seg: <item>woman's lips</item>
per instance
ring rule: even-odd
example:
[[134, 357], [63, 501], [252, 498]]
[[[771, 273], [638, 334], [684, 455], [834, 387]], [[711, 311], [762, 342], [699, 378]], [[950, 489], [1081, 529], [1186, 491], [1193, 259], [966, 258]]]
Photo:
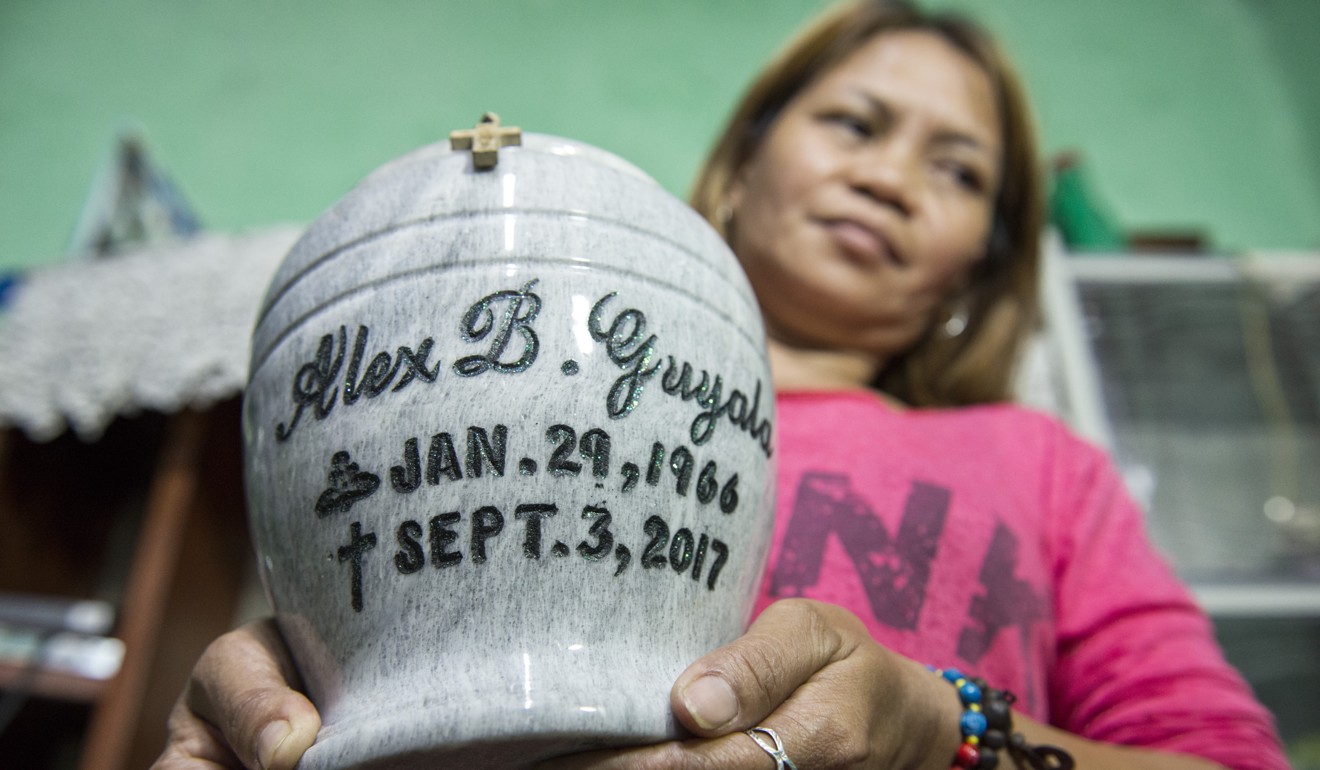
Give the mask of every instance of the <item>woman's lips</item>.
[[857, 221], [845, 219], [837, 219], [825, 221], [826, 228], [845, 253], [856, 261], [866, 265], [899, 264], [899, 260], [887, 239], [880, 232]]

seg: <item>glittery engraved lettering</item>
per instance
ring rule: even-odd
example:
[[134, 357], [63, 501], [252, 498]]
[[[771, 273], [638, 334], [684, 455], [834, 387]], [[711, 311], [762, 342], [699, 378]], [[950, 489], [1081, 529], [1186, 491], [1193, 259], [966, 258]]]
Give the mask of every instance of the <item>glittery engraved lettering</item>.
[[649, 366], [655, 355], [656, 334], [646, 336], [646, 317], [640, 310], [626, 309], [614, 318], [607, 329], [602, 325], [601, 316], [605, 305], [618, 294], [612, 292], [599, 299], [589, 313], [587, 326], [589, 334], [595, 341], [605, 343], [607, 355], [613, 363], [627, 371], [614, 382], [607, 397], [607, 412], [611, 418], [624, 418], [635, 409], [640, 401], [646, 381], [659, 370], [659, 365]]
[[739, 476], [735, 473], [727, 479], [720, 491], [719, 506], [722, 512], [726, 514], [732, 514], [736, 509], [740, 499], [737, 491]]
[[421, 468], [418, 450], [418, 442], [416, 438], [410, 438], [405, 441], [404, 450], [404, 464], [399, 466], [392, 466], [390, 472], [391, 485], [396, 492], [406, 493], [414, 491], [421, 485]]
[[374, 398], [384, 392], [403, 368], [403, 374], [394, 385], [392, 391], [399, 391], [417, 376], [428, 382], [434, 382], [438, 376], [440, 364], [431, 369], [426, 369], [426, 361], [434, 343], [431, 337], [424, 338], [415, 352], [408, 346], [400, 346], [393, 357], [386, 351], [376, 353], [359, 379], [359, 374], [370, 331], [366, 325], [360, 325], [356, 333], [353, 352], [345, 378], [343, 398], [344, 404], [352, 404], [364, 395], [369, 398]]
[[356, 612], [361, 612], [364, 607], [364, 602], [362, 578], [362, 560], [365, 554], [376, 547], [376, 535], [372, 533], [363, 534], [361, 522], [353, 522], [350, 526], [350, 543], [338, 548], [338, 559], [340, 563], [350, 562], [350, 589], [351, 607]]
[[525, 531], [523, 545], [523, 551], [526, 558], [540, 560], [542, 553], [542, 523], [543, 519], [554, 516], [558, 510], [557, 506], [553, 504], [540, 503], [518, 505], [515, 510], [515, 518], [525, 522]]
[[669, 539], [669, 526], [659, 515], [652, 515], [644, 523], [644, 532], [651, 538], [648, 542], [641, 557], [641, 564], [643, 568], [649, 569], [666, 566], [668, 561], [664, 551]]
[[428, 452], [428, 459], [426, 477], [427, 484], [433, 486], [438, 485], [442, 476], [455, 481], [462, 478], [462, 472], [454, 445], [452, 436], [447, 432], [441, 432], [433, 435]]
[[669, 550], [669, 559], [671, 568], [676, 572], [682, 573], [692, 564], [694, 539], [691, 531], [686, 528], [681, 528], [674, 533]]
[[[463, 317], [461, 327], [463, 339], [468, 342], [479, 342], [493, 335], [490, 346], [485, 354], [464, 357], [454, 363], [454, 371], [461, 376], [470, 377], [492, 370], [501, 373], [515, 373], [525, 371], [536, 359], [539, 349], [539, 338], [531, 325], [542, 307], [542, 299], [531, 291], [537, 281], [533, 279], [516, 290], [507, 290], [488, 295], [470, 307]], [[515, 332], [522, 338], [523, 346], [517, 358], [511, 361], [503, 360], [511, 338]], [[496, 308], [503, 308], [497, 318]]]
[[[431, 337], [424, 338], [415, 351], [409, 346], [399, 346], [393, 356], [385, 351], [377, 352], [362, 370], [362, 366], [371, 330], [366, 325], [359, 325], [342, 387], [342, 401], [345, 406], [353, 405], [363, 396], [373, 399], [381, 395], [394, 383], [391, 392], [397, 392], [415, 379], [433, 383], [438, 377], [440, 363], [429, 369], [426, 365], [435, 341]], [[289, 439], [307, 407], [311, 406], [313, 415], [318, 420], [324, 420], [331, 412], [338, 394], [335, 383], [343, 366], [347, 348], [347, 328], [340, 325], [337, 334], [326, 334], [321, 338], [314, 358], [300, 367], [293, 378], [292, 393], [295, 409], [293, 417], [286, 423], [276, 425], [275, 438], [281, 442]]]
[[497, 476], [504, 476], [506, 460], [507, 430], [506, 425], [496, 425], [490, 435], [483, 427], [468, 427], [467, 440], [466, 471], [470, 478], [480, 478], [483, 474], [483, 468], [489, 468]]
[[644, 531], [650, 538], [641, 557], [642, 566], [647, 569], [661, 569], [669, 565], [675, 573], [683, 574], [691, 568], [690, 576], [699, 583], [708, 552], [714, 552], [715, 558], [706, 577], [706, 589], [713, 591], [720, 575], [728, 560], [730, 551], [726, 543], [705, 533], [697, 541], [689, 528], [681, 528], [675, 533], [671, 542], [669, 525], [661, 517], [652, 515], [644, 524]]
[[441, 365], [439, 361], [430, 370], [425, 367], [434, 343], [432, 338], [427, 337], [419, 345], [415, 353], [409, 346], [399, 346], [396, 352], [396, 368], [403, 368], [403, 373], [395, 383], [392, 392], [400, 391], [414, 379], [419, 377], [425, 382], [436, 382]]
[[604, 431], [598, 428], [587, 431], [583, 434], [579, 443], [579, 449], [581, 456], [591, 464], [592, 476], [598, 479], [602, 479], [608, 477], [611, 445], [610, 436]]
[[661, 387], [668, 395], [677, 395], [681, 400], [688, 401], [698, 397], [706, 393], [710, 387], [710, 375], [708, 371], [702, 370], [700, 383], [692, 386], [693, 368], [691, 364], [685, 361], [680, 366], [671, 358], [669, 364], [661, 379]]
[[710, 539], [708, 535], [703, 533], [700, 538], [697, 545], [694, 556], [694, 561], [691, 576], [694, 581], [699, 581], [704, 563]]
[[[363, 386], [358, 382], [361, 364], [369, 333], [368, 327], [359, 325], [355, 338], [353, 353], [350, 359], [343, 388], [343, 400], [345, 404], [352, 404], [360, 397], [359, 388]], [[377, 371], [383, 366], [388, 371], [390, 360], [388, 354], [380, 353], [373, 361], [373, 365], [369, 369], [377, 370], [371, 376], [371, 382], [365, 386], [369, 388], [374, 387], [376, 380], [383, 376], [384, 372]], [[384, 361], [379, 357], [384, 355]], [[376, 389], [377, 395], [380, 389]]]
[[503, 514], [493, 506], [485, 506], [473, 511], [471, 525], [470, 555], [473, 563], [481, 564], [487, 561], [486, 541], [502, 532], [504, 524]]
[[[462, 552], [450, 550], [450, 548], [458, 539], [458, 532], [451, 526], [457, 524], [461, 517], [459, 512], [453, 511], [436, 515], [429, 522], [429, 538], [430, 554], [432, 565], [438, 569], [457, 565], [462, 559]], [[477, 527], [474, 517], [473, 536], [475, 542]], [[484, 538], [481, 552], [484, 559]], [[497, 530], [486, 536], [492, 536], [498, 532]], [[502, 528], [502, 515], [500, 520]]]
[[710, 548], [716, 555], [706, 582], [707, 590], [713, 591], [718, 578], [727, 562], [729, 558], [729, 548], [727, 544], [717, 539], [712, 539]]
[[419, 540], [423, 532], [421, 524], [412, 520], [407, 520], [400, 524], [396, 531], [396, 541], [401, 549], [394, 555], [394, 564], [400, 574], [411, 574], [419, 571], [425, 566], [425, 555]]
[[620, 471], [624, 478], [624, 481], [621, 488], [621, 492], [631, 492], [636, 486], [640, 477], [640, 470], [636, 464], [631, 462], [625, 462], [622, 466]]
[[[429, 504], [422, 480], [429, 486], [472, 479], [505, 477], [510, 447], [521, 445], [508, 426], [499, 423], [491, 428], [467, 426], [465, 446], [459, 448], [451, 431], [434, 432], [424, 461], [418, 436], [403, 439], [399, 463], [390, 466], [388, 490], [413, 497], [405, 506], [383, 506], [383, 510], [412, 511]], [[428, 562], [437, 570], [486, 564], [492, 555], [489, 542], [503, 532], [506, 518], [498, 506], [478, 505], [470, 514], [452, 509], [423, 520], [407, 518], [390, 525], [394, 539], [389, 563], [399, 577], [421, 574]], [[556, 502], [528, 502], [512, 505], [515, 519], [523, 523], [521, 550], [529, 564], [575, 556], [592, 564], [613, 558], [612, 575], [621, 576], [634, 561], [628, 535], [615, 530], [619, 520], [604, 499], [581, 506], [579, 540], [568, 539], [562, 528], [572, 528], [572, 522], [550, 522], [560, 511]], [[623, 462], [618, 467], [625, 492], [638, 486], [645, 474], [648, 485], [674, 484], [668, 489], [677, 497], [694, 497], [697, 504], [730, 513], [738, 507], [737, 474], [721, 475], [725, 458], [711, 458], [705, 450], [681, 445], [670, 448], [655, 440], [645, 463]], [[641, 528], [647, 539], [640, 560], [650, 575], [685, 576], [713, 591], [730, 552], [727, 544], [692, 524], [673, 529], [664, 517], [651, 514]], [[604, 491], [614, 458], [614, 442], [609, 432], [600, 428], [579, 429], [559, 422], [545, 431], [549, 468], [557, 478], [579, 480]], [[321, 517], [350, 510], [356, 502], [381, 490], [380, 478], [361, 469], [346, 449], [333, 453], [327, 477], [329, 483], [316, 502]], [[352, 571], [351, 597], [360, 613], [364, 594], [362, 560], [377, 545], [375, 533], [365, 533], [359, 522], [350, 530], [351, 542], [338, 548], [338, 560]], [[541, 463], [528, 456], [517, 460], [519, 476], [534, 476]], [[489, 485], [476, 485], [475, 490], [490, 490]]]
[[661, 478], [661, 473], [664, 467], [665, 450], [663, 444], [656, 442], [653, 443], [647, 470], [646, 480], [648, 484], [654, 486], [658, 484]]
[[[751, 397], [737, 389], [732, 389], [726, 399], [724, 377], [702, 370], [699, 384], [693, 385], [694, 367], [690, 362], [679, 362], [672, 356], [667, 356], [660, 382], [662, 392], [686, 402], [692, 401], [702, 408], [690, 424], [689, 437], [698, 446], [708, 443], [722, 417], [757, 442], [767, 457], [773, 454], [773, 428], [770, 420], [761, 416], [762, 385], [758, 379]], [[646, 315], [633, 307], [621, 311], [606, 324], [604, 317], [606, 305], [618, 295], [613, 291], [596, 302], [588, 315], [587, 329], [592, 339], [605, 345], [607, 358], [625, 372], [610, 386], [606, 400], [607, 414], [613, 419], [624, 419], [638, 407], [649, 380], [661, 371], [662, 363], [656, 363], [658, 339], [657, 334], [648, 334]]]
[[[720, 417], [727, 415], [728, 421], [757, 440], [769, 457], [772, 452], [772, 430], [769, 421], [760, 418], [761, 382], [757, 381], [750, 408], [747, 396], [737, 389], [733, 390], [727, 399], [722, 402], [723, 382], [721, 377], [717, 375], [707, 392], [696, 397], [697, 403], [705, 408], [694, 420], [690, 429], [690, 436], [695, 444], [703, 444], [710, 438]], [[669, 367], [675, 365], [671, 356]]]
[[581, 470], [581, 463], [568, 459], [576, 445], [577, 433], [572, 427], [562, 424], [556, 424], [547, 429], [546, 440], [556, 446], [546, 467], [552, 475], [560, 477], [569, 476], [577, 476]]
[[375, 493], [379, 485], [379, 477], [372, 473], [361, 471], [357, 463], [351, 461], [349, 451], [338, 451], [331, 457], [331, 468], [328, 474], [329, 487], [320, 494], [315, 505], [315, 511], [319, 517], [324, 518], [334, 513], [346, 512], [358, 501]]
[[[678, 446], [668, 452], [669, 462], [665, 464], [666, 448], [659, 442], [653, 442], [645, 480], [650, 486], [658, 485], [666, 468], [670, 470], [675, 480], [674, 492], [684, 498], [695, 487], [697, 500], [704, 505], [712, 503], [718, 498], [720, 510], [727, 515], [733, 513], [739, 504], [738, 483], [738, 473], [731, 474], [721, 486], [719, 479], [719, 466], [715, 459], [708, 460], [701, 467], [700, 473], [695, 472], [699, 462], [693, 451], [685, 446]], [[632, 463], [625, 463], [620, 471], [626, 479], [621, 491], [629, 491], [635, 486], [640, 475], [640, 468]]]
[[588, 505], [582, 509], [582, 518], [592, 522], [588, 534], [595, 539], [596, 543], [590, 544], [585, 540], [579, 542], [576, 549], [579, 555], [590, 561], [599, 561], [610, 552], [614, 545], [614, 536], [609, 528], [612, 518], [610, 512], [603, 506]]
[[616, 578], [625, 571], [631, 562], [631, 550], [621, 543], [616, 546], [614, 554], [616, 558], [617, 566], [613, 574]]
[[675, 491], [679, 496], [687, 496], [692, 479], [694, 463], [692, 452], [685, 447], [680, 446], [671, 451], [670, 467], [677, 480]]
[[716, 461], [712, 460], [705, 464], [697, 479], [696, 488], [696, 494], [698, 501], [704, 504], [710, 503], [715, 497], [719, 490], [716, 474], [718, 469]]
[[296, 407], [292, 418], [286, 423], [282, 422], [277, 425], [275, 433], [277, 440], [283, 442], [289, 438], [298, 424], [306, 407], [311, 406], [317, 420], [324, 420], [334, 406], [337, 393], [333, 385], [343, 361], [347, 330], [341, 326], [339, 330], [339, 347], [336, 353], [334, 334], [327, 334], [322, 337], [313, 360], [302, 365], [294, 376], [292, 384], [292, 396]]
[[[621, 576], [638, 560], [635, 579], [673, 581], [691, 598], [716, 589], [732, 549], [716, 535], [732, 535], [738, 524], [723, 518], [739, 508], [739, 472], [772, 453], [773, 403], [759, 382], [725, 379], [742, 355], [719, 358], [698, 339], [688, 361], [665, 347], [685, 335], [667, 335], [664, 321], [678, 309], [650, 315], [613, 290], [559, 304], [539, 281], [519, 278], [413, 314], [413, 319], [434, 319], [451, 337], [435, 339], [367, 309], [357, 318], [339, 316], [354, 304], [330, 306], [302, 320], [264, 361], [280, 367], [279, 384], [292, 374], [288, 398], [278, 389], [274, 437], [285, 442], [303, 425], [299, 439], [330, 460], [325, 482], [289, 477], [332, 531], [304, 541], [331, 571], [348, 578], [353, 612], [381, 611], [380, 572], [415, 592], [406, 605], [498, 573], [540, 582], [586, 568], [596, 581]], [[542, 357], [540, 385], [563, 391], [589, 395], [589, 402], [565, 401], [563, 416], [547, 412], [549, 406], [506, 404], [505, 386], [523, 381], [496, 376], [526, 372]], [[573, 325], [569, 330], [547, 328], [554, 310], [571, 307]], [[380, 436], [410, 422], [440, 418], [450, 423], [406, 426], [379, 451]], [[468, 379], [489, 373], [505, 385], [473, 391]], [[452, 424], [462, 414], [499, 415], [481, 425]], [[664, 413], [644, 416], [621, 432], [616, 421], [655, 407]], [[839, 513], [830, 526], [845, 534], [850, 523]], [[506, 510], [520, 523], [506, 539]], [[425, 389], [443, 375], [451, 378], [436, 390]], [[398, 346], [397, 333], [414, 335]], [[309, 317], [325, 326], [305, 328]], [[321, 427], [327, 418], [345, 422]], [[351, 520], [346, 542], [342, 526]], [[452, 355], [446, 344], [467, 355]]]

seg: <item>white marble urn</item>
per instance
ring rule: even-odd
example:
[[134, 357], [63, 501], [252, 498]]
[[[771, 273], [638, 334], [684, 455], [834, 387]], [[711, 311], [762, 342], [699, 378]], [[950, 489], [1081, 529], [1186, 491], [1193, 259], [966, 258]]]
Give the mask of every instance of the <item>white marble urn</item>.
[[287, 255], [268, 292], [254, 333], [250, 381], [244, 402], [246, 480], [253, 536], [266, 590], [324, 726], [301, 767], [523, 767], [547, 757], [595, 748], [656, 742], [680, 734], [668, 701], [673, 680], [692, 660], [739, 635], [749, 617], [772, 531], [774, 481], [773, 394], [758, 307], [736, 260], [705, 222], [634, 167], [601, 150], [569, 140], [530, 133], [516, 145], [485, 154], [442, 144], [424, 147], [377, 170], [313, 224]]

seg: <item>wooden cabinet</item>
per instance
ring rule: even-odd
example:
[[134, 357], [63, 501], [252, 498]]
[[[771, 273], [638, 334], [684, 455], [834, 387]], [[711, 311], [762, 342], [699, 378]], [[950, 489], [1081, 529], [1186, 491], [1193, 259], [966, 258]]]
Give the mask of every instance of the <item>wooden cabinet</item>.
[[14, 665], [0, 666], [0, 686], [7, 694], [26, 686], [30, 695], [8, 730], [0, 735], [0, 753], [7, 767], [112, 770], [147, 768], [163, 747], [168, 713], [204, 646], [234, 623], [244, 585], [250, 585], [252, 566], [242, 486], [239, 405], [235, 398], [208, 409], [167, 415], [147, 413], [114, 421], [100, 440], [86, 443], [69, 433], [48, 443], [34, 443], [16, 431], [0, 432], [0, 590], [109, 600], [118, 610], [114, 634], [124, 642], [124, 659], [117, 676], [105, 682], [39, 672], [33, 677]]

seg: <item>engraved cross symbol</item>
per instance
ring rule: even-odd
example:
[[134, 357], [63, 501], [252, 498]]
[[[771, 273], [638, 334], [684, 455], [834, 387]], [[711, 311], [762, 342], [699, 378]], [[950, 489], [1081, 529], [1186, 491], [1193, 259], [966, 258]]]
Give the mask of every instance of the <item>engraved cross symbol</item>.
[[521, 129], [515, 126], [505, 127], [501, 126], [499, 116], [491, 112], [486, 112], [478, 124], [472, 130], [455, 130], [450, 133], [451, 150], [471, 150], [474, 167], [479, 170], [487, 170], [495, 167], [498, 162], [498, 152], [501, 147], [521, 145]]

